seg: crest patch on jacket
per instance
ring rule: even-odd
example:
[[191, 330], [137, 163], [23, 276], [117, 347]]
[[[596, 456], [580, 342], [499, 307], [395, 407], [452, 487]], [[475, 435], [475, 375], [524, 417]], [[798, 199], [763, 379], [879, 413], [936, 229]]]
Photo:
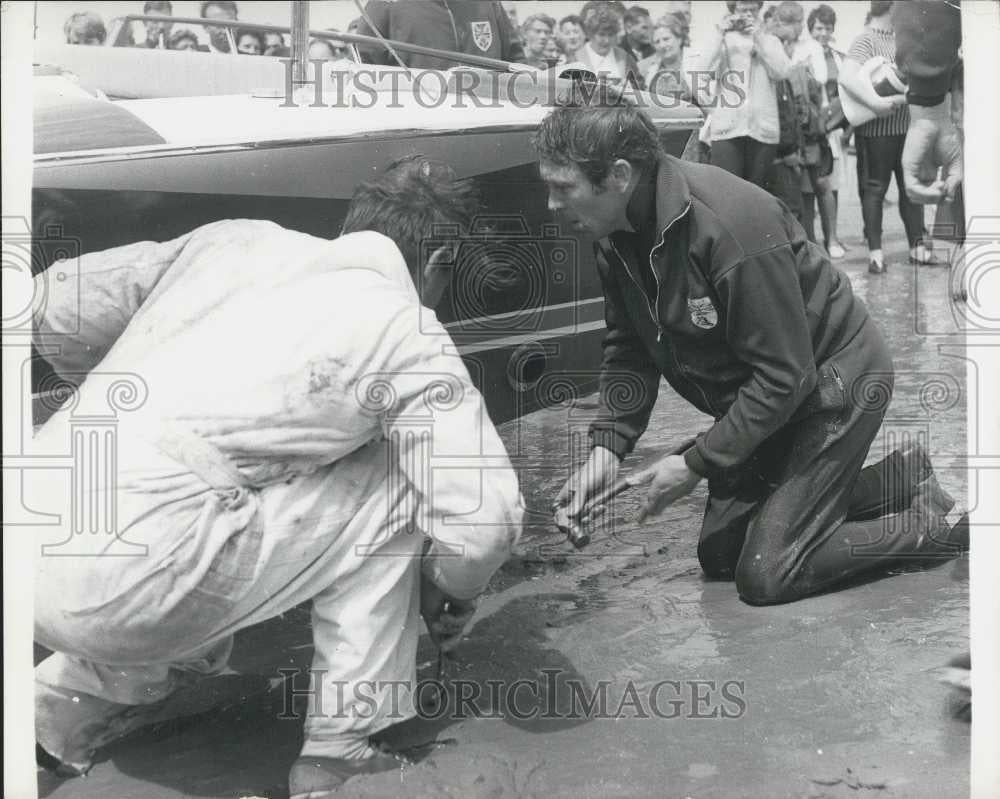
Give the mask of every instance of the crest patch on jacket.
[[483, 52], [488, 52], [493, 43], [493, 32], [491, 23], [488, 21], [475, 21], [470, 23], [472, 31], [473, 40], [476, 46]]
[[717, 311], [709, 297], [701, 297], [699, 298], [688, 298], [687, 303], [692, 323], [699, 328], [708, 329], [714, 328], [718, 322], [718, 316]]

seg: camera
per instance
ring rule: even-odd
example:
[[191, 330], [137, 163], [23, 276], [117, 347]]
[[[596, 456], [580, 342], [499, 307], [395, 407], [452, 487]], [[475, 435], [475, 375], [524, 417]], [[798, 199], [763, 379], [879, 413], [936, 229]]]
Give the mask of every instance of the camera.
[[547, 305], [576, 303], [580, 291], [578, 245], [575, 238], [561, 235], [557, 224], [543, 224], [538, 235], [532, 234], [522, 215], [506, 216], [477, 216], [472, 222], [467, 235], [461, 235], [457, 225], [436, 225], [431, 236], [421, 241], [421, 263], [425, 263], [437, 251], [436, 262], [453, 270], [445, 295], [435, 311], [456, 342], [537, 332], [546, 325]]

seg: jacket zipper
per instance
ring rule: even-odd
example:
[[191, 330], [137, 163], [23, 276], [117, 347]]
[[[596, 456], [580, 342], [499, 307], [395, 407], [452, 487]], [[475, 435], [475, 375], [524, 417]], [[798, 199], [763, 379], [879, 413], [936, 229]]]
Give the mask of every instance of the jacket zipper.
[[[650, 251], [649, 264], [656, 285], [655, 306], [650, 304], [648, 294], [633, 274], [626, 259], [622, 257], [609, 236], [608, 240], [614, 252], [625, 268], [628, 275], [645, 299], [648, 309], [657, 329], [657, 342], [660, 343], [664, 332], [657, 313], [660, 289], [660, 283], [653, 265], [653, 259], [656, 252], [664, 245], [666, 234], [675, 222], [685, 215], [690, 207], [690, 201], [682, 210], [662, 231], [659, 243]], [[679, 375], [696, 388], [703, 398], [706, 406], [714, 412], [716, 407], [710, 402], [703, 388], [695, 381], [686, 375], [677, 357], [673, 347], [671, 347], [671, 356]]]
[[[641, 293], [646, 302], [647, 308], [653, 321], [657, 329], [657, 343], [661, 340], [663, 331], [657, 314], [653, 306], [650, 302], [648, 294], [632, 273], [627, 260], [623, 258], [610, 238], [609, 242], [616, 255], [624, 266], [627, 273]], [[657, 301], [658, 297], [659, 284], [657, 281]], [[654, 272], [654, 281], [656, 279]]]
[[609, 242], [616, 255], [624, 266], [626, 271], [646, 301], [647, 307], [657, 329], [657, 343], [661, 341], [664, 332], [657, 313], [661, 285], [653, 265], [654, 254], [664, 245], [667, 233], [674, 223], [686, 214], [690, 207], [690, 201], [672, 221], [662, 230], [660, 239], [658, 244], [651, 249], [649, 256], [649, 265], [656, 287], [654, 304], [650, 303], [648, 294], [633, 274], [626, 259], [621, 256], [610, 237]]

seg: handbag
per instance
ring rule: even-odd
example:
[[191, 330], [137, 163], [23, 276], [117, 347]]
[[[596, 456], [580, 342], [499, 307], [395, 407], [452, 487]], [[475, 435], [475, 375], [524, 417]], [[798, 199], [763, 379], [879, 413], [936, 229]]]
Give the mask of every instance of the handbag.
[[839, 95], [832, 99], [822, 112], [824, 130], [829, 133], [839, 129], [847, 129], [850, 124], [844, 112], [842, 103]]
[[[907, 88], [898, 75], [897, 71], [884, 57], [876, 56], [867, 61], [859, 70], [859, 78], [872, 84], [877, 94], [884, 97], [906, 92]], [[852, 94], [850, 89], [846, 88], [843, 83], [839, 83], [838, 97], [841, 101], [843, 112], [850, 126], [857, 127], [875, 119], [880, 116], [890, 116], [894, 109], [882, 114], [877, 114]]]

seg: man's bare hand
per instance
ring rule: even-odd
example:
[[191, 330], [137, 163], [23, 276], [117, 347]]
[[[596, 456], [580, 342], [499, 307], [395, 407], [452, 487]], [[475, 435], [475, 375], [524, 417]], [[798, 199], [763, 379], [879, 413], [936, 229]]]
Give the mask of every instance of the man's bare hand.
[[925, 204], [947, 202], [954, 200], [956, 192], [963, 179], [962, 150], [961, 136], [952, 121], [948, 101], [933, 107], [910, 106], [910, 122], [902, 156], [905, 189], [908, 197], [912, 202]]
[[619, 467], [618, 457], [612, 451], [596, 445], [592, 450], [587, 462], [567, 480], [554, 502], [554, 508], [564, 508], [570, 519], [578, 519], [589, 500], [605, 493], [614, 485]]
[[420, 610], [433, 642], [444, 651], [451, 650], [458, 644], [467, 625], [474, 615], [477, 605], [476, 600], [461, 600], [447, 595], [428, 578], [421, 574]]
[[645, 486], [647, 489], [645, 502], [639, 513], [638, 521], [642, 522], [649, 516], [659, 514], [669, 505], [688, 494], [695, 488], [702, 478], [688, 468], [686, 461], [682, 455], [670, 455], [658, 461], [651, 467], [628, 477], [628, 483], [632, 486]]

